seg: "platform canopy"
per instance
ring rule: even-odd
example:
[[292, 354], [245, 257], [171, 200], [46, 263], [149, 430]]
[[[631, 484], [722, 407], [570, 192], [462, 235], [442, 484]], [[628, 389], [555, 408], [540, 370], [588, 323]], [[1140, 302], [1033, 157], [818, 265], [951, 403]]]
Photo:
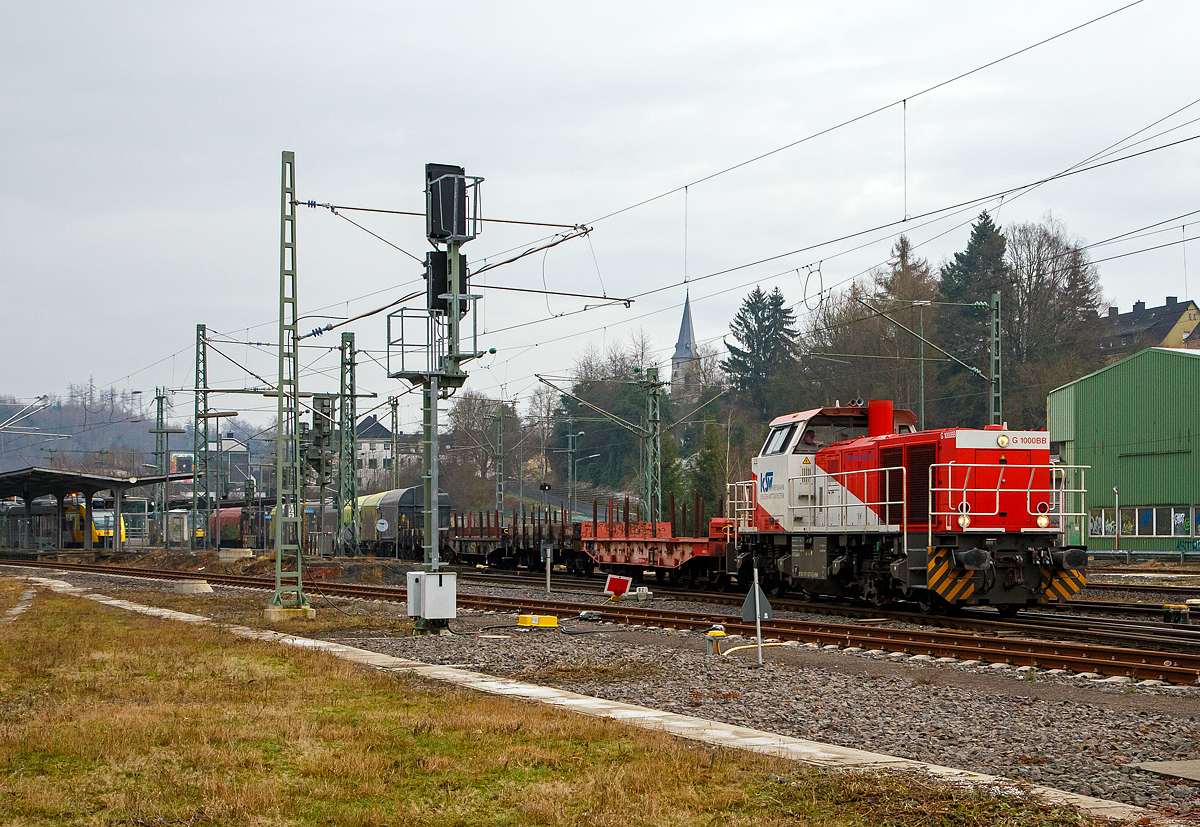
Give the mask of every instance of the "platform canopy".
[[78, 492], [94, 493], [104, 490], [123, 493], [130, 488], [162, 483], [168, 480], [175, 481], [192, 479], [192, 474], [176, 474], [141, 477], [116, 477], [36, 467], [30, 467], [22, 470], [0, 473], [0, 500], [11, 497], [34, 498], [47, 495], [62, 497]]

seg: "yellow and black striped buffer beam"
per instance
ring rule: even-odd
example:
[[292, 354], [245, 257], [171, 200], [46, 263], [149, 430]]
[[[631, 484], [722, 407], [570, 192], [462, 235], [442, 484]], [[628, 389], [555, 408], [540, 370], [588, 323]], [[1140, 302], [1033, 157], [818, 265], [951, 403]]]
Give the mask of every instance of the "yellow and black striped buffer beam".
[[974, 572], [953, 566], [952, 552], [948, 549], [937, 549], [930, 554], [928, 560], [928, 588], [950, 603], [965, 601], [971, 597], [975, 590]]
[[1043, 581], [1049, 580], [1049, 584], [1046, 589], [1046, 600], [1051, 601], [1066, 601], [1075, 596], [1086, 584], [1086, 573], [1082, 570], [1061, 570], [1052, 572], [1048, 569], [1042, 568]]

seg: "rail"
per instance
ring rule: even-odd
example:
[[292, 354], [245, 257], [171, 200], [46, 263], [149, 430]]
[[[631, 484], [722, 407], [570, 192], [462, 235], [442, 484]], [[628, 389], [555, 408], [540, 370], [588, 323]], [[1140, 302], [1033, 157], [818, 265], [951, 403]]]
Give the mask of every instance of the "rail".
[[[929, 497], [928, 541], [931, 546], [934, 526], [941, 526], [943, 518], [949, 527], [952, 519], [960, 520], [957, 529], [966, 530], [960, 521], [964, 516], [969, 518], [1009, 516], [1013, 497], [1023, 497], [1027, 517], [1046, 517], [1046, 526], [1039, 525], [1036, 530], [1055, 530], [1059, 533], [1066, 532], [1068, 520], [1074, 520], [1082, 538], [1083, 521], [1087, 518], [1085, 501], [1086, 489], [1085, 472], [1089, 466], [1063, 465], [1006, 465], [950, 462], [930, 464], [928, 471]], [[1039, 472], [1046, 474], [1044, 487], [1036, 485]], [[945, 504], [945, 510], [938, 509], [940, 502]], [[1008, 502], [1002, 511], [1002, 498]], [[937, 484], [940, 476], [944, 484]], [[1076, 485], [1075, 471], [1079, 477]], [[992, 530], [996, 527], [983, 527]]]

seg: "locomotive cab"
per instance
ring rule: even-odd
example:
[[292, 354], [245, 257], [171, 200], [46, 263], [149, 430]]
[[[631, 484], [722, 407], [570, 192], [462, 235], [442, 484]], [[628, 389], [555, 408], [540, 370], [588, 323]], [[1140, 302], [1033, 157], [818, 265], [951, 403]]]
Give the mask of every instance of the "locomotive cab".
[[[857, 402], [844, 406], [838, 405], [781, 416], [771, 422], [768, 435], [758, 456], [752, 459], [753, 483], [755, 501], [753, 530], [762, 532], [791, 530], [803, 526], [824, 525], [828, 522], [818, 505], [840, 505], [843, 501], [839, 489], [816, 485], [823, 467], [839, 464], [837, 452], [830, 449], [866, 438], [873, 434], [869, 409]], [[876, 429], [889, 434], [915, 433], [916, 417], [911, 411], [891, 408], [890, 404], [876, 412]], [[855, 512], [854, 517], [861, 521], [869, 518], [865, 513]]]

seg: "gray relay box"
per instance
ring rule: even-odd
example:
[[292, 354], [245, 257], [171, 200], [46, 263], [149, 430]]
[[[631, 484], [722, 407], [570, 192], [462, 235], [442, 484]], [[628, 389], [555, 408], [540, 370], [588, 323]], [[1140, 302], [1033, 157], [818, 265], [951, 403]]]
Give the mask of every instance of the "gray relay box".
[[456, 619], [456, 572], [440, 572], [408, 571], [407, 579], [408, 616], [429, 619]]

